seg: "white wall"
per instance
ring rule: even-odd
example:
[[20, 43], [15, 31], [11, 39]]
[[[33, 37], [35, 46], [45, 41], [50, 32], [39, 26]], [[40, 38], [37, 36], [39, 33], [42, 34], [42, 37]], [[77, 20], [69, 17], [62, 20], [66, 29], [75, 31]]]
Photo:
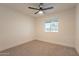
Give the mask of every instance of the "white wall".
[[[74, 44], [75, 38], [75, 8], [68, 10], [57, 13], [56, 14], [48, 15], [44, 17], [38, 18], [36, 21], [36, 28], [37, 34], [36, 35], [36, 39], [44, 41], [53, 43], [57, 44], [66, 45], [64, 46], [74, 47], [75, 43]], [[57, 33], [53, 32], [52, 33], [50, 32], [45, 32], [44, 29], [44, 23], [45, 21], [50, 19], [51, 18], [55, 16], [58, 16], [59, 18], [59, 23], [60, 21], [59, 26], [59, 32], [58, 33], [56, 32]]]
[[78, 53], [79, 53], [79, 5], [78, 3], [76, 10], [76, 42], [75, 40], [76, 45], [75, 46]]
[[[0, 6], [0, 50], [3, 50], [8, 48], [13, 47], [20, 44], [30, 41], [34, 39], [36, 39], [44, 41], [53, 43], [57, 44], [66, 45], [64, 46], [74, 47], [75, 35], [75, 8], [69, 10], [63, 11], [62, 12], [50, 15], [47, 15], [47, 16], [36, 19], [36, 20], [32, 18], [29, 16], [24, 15], [16, 11], [14, 11], [10, 9]], [[53, 16], [58, 16], [59, 18], [59, 23], [60, 21], [59, 28], [59, 32], [57, 33], [48, 33], [44, 32], [43, 22], [46, 20], [48, 20], [52, 17], [55, 17]]]
[[0, 51], [8, 48], [13, 47], [20, 44], [27, 42], [34, 39], [34, 19], [28, 16], [21, 14], [16, 11], [11, 10], [7, 8], [0, 6]]

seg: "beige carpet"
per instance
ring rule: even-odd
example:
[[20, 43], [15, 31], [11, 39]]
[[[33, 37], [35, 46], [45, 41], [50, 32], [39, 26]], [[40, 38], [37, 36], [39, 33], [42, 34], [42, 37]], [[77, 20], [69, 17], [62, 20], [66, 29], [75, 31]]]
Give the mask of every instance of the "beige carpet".
[[49, 43], [36, 40], [33, 40], [33, 41], [26, 43], [22, 45], [19, 45], [19, 46], [8, 49], [2, 52], [0, 52], [0, 55], [2, 55], [5, 56], [3, 55], [10, 56], [77, 56], [78, 55], [74, 48], [67, 47], [55, 44], [53, 44]]

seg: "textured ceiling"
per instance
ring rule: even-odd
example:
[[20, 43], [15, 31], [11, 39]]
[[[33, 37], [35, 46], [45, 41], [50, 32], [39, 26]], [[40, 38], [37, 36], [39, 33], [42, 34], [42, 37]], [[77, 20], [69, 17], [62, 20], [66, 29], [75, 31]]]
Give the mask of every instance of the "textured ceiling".
[[[1, 3], [0, 5], [11, 9], [15, 10], [24, 14], [29, 15], [35, 17], [39, 17], [43, 15], [35, 14], [33, 14], [37, 11], [36, 10], [28, 9], [29, 6], [33, 7], [37, 7], [38, 8], [39, 3]], [[52, 9], [44, 11], [46, 13], [42, 16], [47, 15], [59, 12], [72, 8], [73, 8], [77, 5], [74, 3], [45, 3], [44, 6], [44, 8], [46, 8], [50, 6], [53, 6], [55, 8], [53, 9]]]

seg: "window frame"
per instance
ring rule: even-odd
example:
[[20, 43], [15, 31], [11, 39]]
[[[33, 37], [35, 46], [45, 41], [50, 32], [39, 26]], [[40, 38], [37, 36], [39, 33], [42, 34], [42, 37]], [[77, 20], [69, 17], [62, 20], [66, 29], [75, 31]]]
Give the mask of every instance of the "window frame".
[[[58, 17], [54, 17], [53, 19], [47, 20], [44, 22], [44, 30], [45, 32], [59, 32], [59, 18]], [[46, 30], [47, 28], [46, 28], [46, 23], [49, 23], [49, 26], [50, 27], [49, 30]], [[55, 28], [53, 28], [52, 24], [54, 24], [55, 25]], [[56, 26], [58, 27], [56, 28]], [[55, 29], [57, 29], [56, 31]], [[54, 23], [55, 23], [55, 24]], [[56, 23], [57, 23], [57, 24]]]

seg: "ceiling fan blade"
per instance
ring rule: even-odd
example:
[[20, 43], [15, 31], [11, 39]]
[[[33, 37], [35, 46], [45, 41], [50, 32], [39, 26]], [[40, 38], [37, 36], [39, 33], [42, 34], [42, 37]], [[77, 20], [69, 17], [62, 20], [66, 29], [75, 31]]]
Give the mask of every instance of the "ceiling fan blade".
[[42, 9], [42, 10], [46, 10], [54, 8], [55, 7], [50, 7], [46, 8]]
[[28, 8], [36, 10], [40, 10], [38, 8], [28, 7]]
[[36, 14], [40, 11], [38, 11], [33, 14]]

